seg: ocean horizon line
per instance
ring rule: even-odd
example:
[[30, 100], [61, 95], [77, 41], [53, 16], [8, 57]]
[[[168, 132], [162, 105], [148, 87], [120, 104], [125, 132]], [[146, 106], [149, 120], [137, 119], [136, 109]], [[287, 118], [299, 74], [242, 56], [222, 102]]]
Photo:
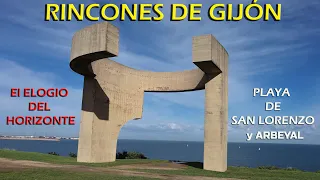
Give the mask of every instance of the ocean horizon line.
[[[297, 142], [284, 142], [284, 140], [280, 140], [277, 142], [273, 141], [269, 141], [265, 140], [265, 142], [259, 141], [244, 142], [238, 141], [228, 141], [228, 143], [232, 143], [247, 144], [275, 144], [292, 145], [313, 145], [317, 146], [320, 145], [320, 143], [318, 144], [299, 143]], [[141, 141], [157, 141], [174, 142], [197, 142], [202, 143], [205, 141], [193, 140], [175, 140], [157, 139], [134, 139], [120, 138], [117, 140], [124, 140]], [[33, 135], [0, 135], [1, 136], [24, 136], [29, 137]], [[69, 138], [79, 138], [77, 137], [69, 137], [51, 136], [45, 136], [48, 137], [52, 137]], [[79, 140], [77, 139], [61, 139], [64, 140]], [[11, 140], [11, 139], [2, 139], [0, 137], [0, 140]], [[25, 140], [23, 139], [17, 139], [18, 140]], [[38, 137], [40, 136], [36, 136], [34, 137]], [[13, 140], [17, 140], [16, 139], [12, 139]]]

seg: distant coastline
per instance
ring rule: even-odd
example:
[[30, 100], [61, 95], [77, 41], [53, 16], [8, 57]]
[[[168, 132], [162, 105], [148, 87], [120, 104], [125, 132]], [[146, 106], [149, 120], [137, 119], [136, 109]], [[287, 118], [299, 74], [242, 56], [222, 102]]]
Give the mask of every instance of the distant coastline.
[[60, 139], [56, 139], [42, 138], [25, 138], [11, 137], [0, 137], [0, 140], [34, 140], [49, 141], [60, 141]]
[[65, 137], [49, 136], [16, 136], [4, 135], [0, 135], [0, 141], [1, 139], [4, 140], [25, 140], [42, 141], [52, 141], [69, 140], [78, 140], [78, 138], [76, 137]]

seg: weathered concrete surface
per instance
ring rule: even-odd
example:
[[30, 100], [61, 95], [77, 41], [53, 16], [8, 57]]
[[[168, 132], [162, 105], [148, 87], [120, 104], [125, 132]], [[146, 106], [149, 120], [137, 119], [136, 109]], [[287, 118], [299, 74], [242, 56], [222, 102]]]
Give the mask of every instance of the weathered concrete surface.
[[[215, 76], [205, 84], [205, 113], [204, 136], [204, 169], [223, 172], [227, 170], [227, 129], [228, 107], [228, 54], [221, 44], [211, 35], [204, 35], [193, 38], [193, 61], [196, 65], [210, 76]], [[220, 71], [218, 75], [215, 73]]]
[[116, 150], [118, 135], [122, 126], [128, 121], [134, 119], [139, 119], [142, 117], [144, 92], [176, 92], [200, 90], [205, 89], [206, 96], [205, 108], [206, 112], [205, 117], [204, 169], [224, 172], [227, 167], [227, 129], [228, 91], [227, 87], [228, 71], [228, 54], [216, 39], [210, 35], [199, 36], [193, 38], [192, 53], [193, 51], [193, 61], [199, 68], [192, 70], [177, 72], [154, 72], [137, 70], [127, 67], [107, 58], [113, 57], [118, 55], [119, 43], [119, 30], [108, 22], [104, 22], [84, 28], [73, 36], [70, 67], [76, 72], [85, 76], [84, 81], [83, 98], [78, 150], [78, 162], [108, 162], [115, 161]]

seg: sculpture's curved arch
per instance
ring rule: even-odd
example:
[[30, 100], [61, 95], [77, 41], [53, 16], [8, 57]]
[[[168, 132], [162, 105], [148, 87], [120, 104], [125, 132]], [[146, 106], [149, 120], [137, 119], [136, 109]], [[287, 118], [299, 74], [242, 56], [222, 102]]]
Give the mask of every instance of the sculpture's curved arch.
[[[96, 62], [93, 61], [94, 64], [97, 63], [101, 66], [105, 66], [104, 71], [109, 70], [109, 71], [114, 70], [113, 74], [118, 74], [118, 76], [127, 76], [126, 78], [137, 80], [139, 81], [140, 88], [142, 88], [146, 92], [182, 92], [189, 91], [202, 90], [205, 88], [205, 84], [210, 80], [210, 76], [206, 75], [203, 71], [198, 68], [196, 69], [174, 72], [158, 72], [139, 70], [134, 69], [116, 62], [109, 59], [101, 59]], [[80, 58], [76, 58], [75, 60], [71, 61], [70, 65], [74, 71], [78, 73], [83, 75], [96, 76], [95, 71], [94, 73], [91, 66], [91, 62]], [[86, 58], [90, 59], [90, 54]]]
[[119, 30], [109, 23], [105, 22], [89, 26], [75, 33], [72, 43], [70, 66], [73, 71], [85, 76], [84, 85], [82, 110], [78, 150], [78, 161], [85, 162], [109, 162], [115, 160], [116, 146], [119, 132], [122, 126], [130, 119], [138, 119], [142, 117], [143, 103], [144, 92], [175, 92], [192, 91], [205, 89], [205, 135], [204, 158], [204, 168], [210, 170], [221, 171], [225, 171], [227, 167], [226, 161], [227, 137], [227, 112], [228, 96], [227, 92], [228, 78], [228, 54], [221, 44], [211, 35], [198, 36], [193, 38], [192, 53], [193, 62], [198, 68], [190, 70], [175, 72], [156, 72], [133, 69], [109, 59], [118, 55], [119, 41]]
[[[212, 57], [200, 57], [200, 60], [196, 58], [194, 63], [202, 69], [197, 68], [190, 70], [175, 72], [156, 72], [140, 70], [137, 70], [115, 62], [111, 65], [119, 70], [123, 71], [127, 74], [138, 76], [143, 82], [142, 88], [147, 92], [179, 92], [201, 90], [205, 88], [205, 83], [212, 79], [212, 77], [221, 73], [220, 67], [221, 66], [220, 60], [213, 62]], [[70, 66], [72, 70], [82, 75], [94, 77], [95, 75], [90, 66], [92, 62], [109, 58], [114, 57], [118, 55], [119, 38], [118, 34], [119, 32], [117, 28], [108, 23], [105, 22], [89, 26], [75, 33], [72, 43]], [[215, 43], [219, 44], [216, 54], [221, 51], [222, 56], [227, 56], [227, 52], [216, 39]], [[211, 75], [210, 76], [204, 73], [209, 70]], [[204, 62], [201, 58], [207, 58]], [[210, 56], [213, 56], [210, 51]]]

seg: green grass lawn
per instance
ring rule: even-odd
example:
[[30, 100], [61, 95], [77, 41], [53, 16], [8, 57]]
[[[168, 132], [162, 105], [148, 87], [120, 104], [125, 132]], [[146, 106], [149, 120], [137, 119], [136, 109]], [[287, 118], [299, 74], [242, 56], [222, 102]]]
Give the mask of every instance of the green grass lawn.
[[104, 163], [82, 163], [76, 162], [76, 158], [52, 155], [40, 153], [30, 152], [15, 151], [11, 150], [0, 149], [0, 156], [1, 158], [5, 158], [17, 160], [26, 160], [44, 162], [57, 164], [74, 165], [82, 165], [96, 167], [107, 167], [121, 165], [137, 164], [152, 163], [168, 162], [169, 161], [161, 160], [137, 159], [118, 159], [114, 162]]
[[[156, 174], [175, 175], [198, 176], [245, 179], [264, 180], [320, 180], [320, 173], [312, 172], [305, 172], [297, 170], [276, 169], [275, 170], [239, 167], [228, 167], [228, 172], [221, 173], [203, 170], [200, 163], [189, 163], [186, 168], [178, 170], [145, 170], [141, 169], [131, 170], [134, 171], [147, 172]], [[79, 173], [57, 170], [52, 170], [40, 168], [41, 169], [26, 170], [14, 172], [0, 172], [0, 177], [3, 177], [8, 180], [15, 179], [35, 180], [36, 179], [41, 180], [62, 179], [116, 179], [151, 179], [149, 178], [145, 178], [117, 176], [104, 173], [95, 173], [91, 172], [87, 173], [83, 172]], [[52, 163], [58, 164], [79, 165], [98, 167], [107, 167], [121, 165], [150, 163], [151, 164], [163, 163], [168, 161], [159, 160], [137, 159], [138, 160], [131, 159], [119, 160], [109, 163], [80, 163], [76, 162], [76, 158], [57, 156], [38, 153], [25, 152], [6, 150], [0, 150], [0, 157], [5, 158], [19, 160], [28, 160]]]
[[[30, 169], [14, 171], [8, 171], [0, 172], [0, 179], [3, 180], [74, 180], [72, 179], [81, 180], [110, 180], [147, 180], [151, 178], [137, 177], [132, 177], [116, 175], [109, 174], [105, 173], [93, 172], [71, 172], [64, 170], [53, 169], [41, 168], [33, 168], [35, 169]], [[108, 167], [120, 165], [151, 163], [167, 162], [167, 161], [142, 159], [140, 160], [137, 159], [119, 160], [109, 163], [80, 163], [76, 162], [76, 158], [67, 157], [31, 152], [26, 152], [16, 151], [10, 150], [0, 149], [0, 158], [4, 158], [16, 160], [26, 160], [44, 162], [57, 164], [68, 165], [82, 165], [96, 167]]]
[[116, 175], [112, 175], [104, 173], [81, 172], [71, 172], [59, 170], [53, 170], [42, 168], [40, 169], [31, 169], [20, 171], [0, 172], [0, 179], [3, 180], [147, 180], [151, 178], [135, 177], [122, 176]]
[[201, 169], [193, 167], [189, 167], [181, 170], [136, 170], [139, 171], [170, 175], [175, 175], [198, 176], [216, 177], [227, 178], [247, 179], [254, 180], [320, 180], [320, 173], [312, 172], [295, 171], [285, 170], [273, 170], [253, 168], [239, 167], [228, 167], [227, 171], [223, 173], [208, 171]]

